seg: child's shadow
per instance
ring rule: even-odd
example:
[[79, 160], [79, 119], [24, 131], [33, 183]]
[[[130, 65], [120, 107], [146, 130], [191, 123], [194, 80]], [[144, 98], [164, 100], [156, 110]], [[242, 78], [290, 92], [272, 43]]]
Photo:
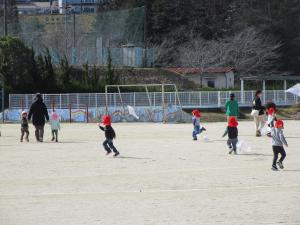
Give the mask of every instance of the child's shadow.
[[118, 159], [133, 159], [140, 160], [151, 159], [153, 158], [148, 158], [138, 157], [124, 156], [119, 156], [115, 158]]

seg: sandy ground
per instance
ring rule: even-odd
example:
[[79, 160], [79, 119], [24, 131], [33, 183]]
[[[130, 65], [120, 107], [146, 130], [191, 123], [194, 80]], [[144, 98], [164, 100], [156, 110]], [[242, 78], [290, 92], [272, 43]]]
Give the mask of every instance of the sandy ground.
[[50, 143], [50, 127], [46, 126], [45, 143], [35, 143], [33, 136], [33, 128], [31, 127], [30, 143], [19, 143], [19, 125], [15, 124], [1, 125], [2, 137], [0, 137], [0, 225], [157, 225], [241, 224], [300, 224], [300, 121], [287, 121], [285, 133], [290, 146], [287, 150], [287, 157], [285, 163], [285, 170], [277, 172], [271, 171], [272, 154], [270, 141], [268, 137], [257, 138], [253, 136], [253, 122], [241, 122], [239, 128], [240, 138], [252, 146], [252, 151], [247, 155], [229, 155], [225, 143], [225, 139], [220, 138], [226, 123], [211, 123], [205, 124], [208, 130], [204, 135], [209, 138], [209, 143], [200, 138], [198, 142], [191, 141], [191, 124], [113, 124], [118, 136], [115, 142], [121, 153], [121, 157], [117, 158], [105, 155], [101, 145], [103, 134], [94, 124], [63, 124], [59, 143]]

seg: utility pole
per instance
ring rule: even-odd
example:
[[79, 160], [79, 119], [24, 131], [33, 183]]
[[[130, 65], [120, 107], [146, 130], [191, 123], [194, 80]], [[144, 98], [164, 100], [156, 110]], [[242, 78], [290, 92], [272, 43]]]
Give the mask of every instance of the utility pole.
[[7, 36], [8, 33], [7, 28], [7, 2], [6, 1], [8, 0], [3, 0], [4, 4], [3, 7], [4, 5], [3, 9], [4, 7], [4, 36]]

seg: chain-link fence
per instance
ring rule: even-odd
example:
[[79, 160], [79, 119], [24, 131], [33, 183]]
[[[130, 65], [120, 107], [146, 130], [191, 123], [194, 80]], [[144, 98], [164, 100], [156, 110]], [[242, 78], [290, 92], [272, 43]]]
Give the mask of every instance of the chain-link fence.
[[[43, 97], [48, 108], [55, 108], [62, 109], [72, 107], [72, 108], [99, 107], [106, 107], [106, 98], [108, 107], [123, 107], [124, 105], [128, 105], [136, 107], [151, 107], [162, 106], [162, 104], [182, 107], [185, 108], [220, 108], [224, 106], [229, 97], [230, 93], [234, 93], [238, 101], [241, 106], [251, 106], [255, 95], [255, 91], [246, 91], [242, 92], [238, 91], [207, 91], [203, 92], [152, 92], [148, 93], [144, 92], [118, 93], [107, 93], [107, 99], [105, 93], [100, 93], [56, 94], [44, 94]], [[274, 90], [272, 91], [265, 91], [262, 97], [262, 101], [265, 103], [269, 102], [273, 102], [279, 105], [292, 105], [298, 103], [299, 99], [298, 97], [282, 90]], [[9, 107], [11, 108], [28, 109], [33, 101], [35, 95], [31, 94], [9, 94]]]
[[[81, 65], [87, 63], [95, 65], [106, 65], [110, 54], [112, 62], [115, 66], [129, 66], [133, 67], [150, 66], [153, 64], [153, 50], [145, 47], [144, 27], [145, 25], [145, 7], [133, 8], [133, 9], [95, 13], [76, 14], [69, 12], [65, 14], [18, 15], [18, 19], [8, 24], [8, 29], [9, 33], [20, 37], [29, 47], [33, 47], [36, 53], [44, 53], [47, 47], [50, 52], [54, 63], [58, 64], [61, 58], [66, 56], [69, 61], [72, 65]], [[0, 24], [1, 31], [3, 25]]]

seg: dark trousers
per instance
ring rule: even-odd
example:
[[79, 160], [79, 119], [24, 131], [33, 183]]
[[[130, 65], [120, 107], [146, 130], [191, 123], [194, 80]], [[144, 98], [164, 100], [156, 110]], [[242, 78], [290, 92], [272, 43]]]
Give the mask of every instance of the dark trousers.
[[281, 155], [281, 159], [280, 157], [279, 162], [283, 162], [284, 158], [285, 160], [286, 154], [286, 153], [283, 147], [281, 146], [272, 146], [273, 148], [273, 155], [274, 153], [273, 162], [273, 166], [276, 166], [277, 161], [279, 153]]
[[28, 139], [29, 135], [29, 131], [28, 128], [21, 128], [21, 139], [22, 141], [24, 136], [26, 133], [25, 139], [29, 140]]
[[113, 140], [111, 139], [107, 139], [103, 142], [103, 146], [106, 151], [109, 152], [113, 151], [114, 153], [118, 153], [118, 151], [113, 144]]
[[52, 138], [54, 139], [55, 137], [55, 140], [58, 140], [58, 130], [52, 130]]
[[44, 125], [35, 125], [35, 136], [37, 141], [43, 141], [44, 129]]
[[238, 142], [238, 139], [236, 138], [234, 139], [228, 139], [227, 142], [228, 147], [233, 149], [234, 152], [236, 152], [237, 148], [236, 146]]

